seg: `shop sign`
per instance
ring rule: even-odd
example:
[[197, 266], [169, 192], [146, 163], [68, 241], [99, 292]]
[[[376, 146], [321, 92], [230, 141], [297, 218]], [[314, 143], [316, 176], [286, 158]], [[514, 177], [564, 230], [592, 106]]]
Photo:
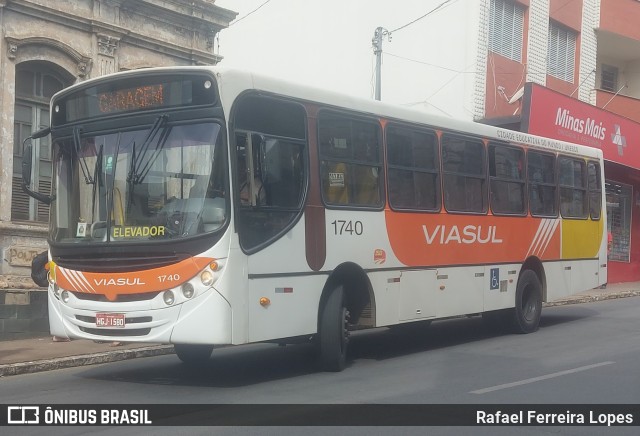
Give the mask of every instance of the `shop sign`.
[[525, 87], [523, 119], [523, 131], [534, 135], [581, 144], [601, 149], [606, 160], [622, 164], [633, 168], [640, 169], [640, 124], [623, 117], [533, 83], [527, 83]]

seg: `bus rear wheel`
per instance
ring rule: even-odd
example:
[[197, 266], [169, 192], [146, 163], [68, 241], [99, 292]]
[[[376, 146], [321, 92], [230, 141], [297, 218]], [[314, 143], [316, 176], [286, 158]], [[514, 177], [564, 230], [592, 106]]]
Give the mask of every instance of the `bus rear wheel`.
[[174, 346], [175, 353], [182, 362], [191, 365], [200, 365], [206, 363], [210, 358], [213, 349], [212, 345], [177, 344], [176, 344]]
[[525, 270], [519, 278], [516, 290], [516, 296], [515, 307], [513, 310], [513, 327], [516, 332], [525, 334], [534, 332], [538, 330], [542, 307], [542, 287], [539, 279], [536, 273], [531, 270]]
[[337, 372], [342, 371], [346, 365], [346, 359], [349, 340], [349, 332], [348, 327], [349, 313], [344, 302], [344, 291], [342, 285], [333, 290], [327, 299], [320, 315], [319, 336], [319, 344], [320, 358], [322, 369], [326, 371]]

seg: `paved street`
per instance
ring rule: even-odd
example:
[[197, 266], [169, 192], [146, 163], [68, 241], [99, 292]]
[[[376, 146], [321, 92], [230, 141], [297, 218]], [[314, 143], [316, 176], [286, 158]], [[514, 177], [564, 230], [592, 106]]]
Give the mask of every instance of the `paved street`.
[[[640, 381], [637, 369], [640, 358], [640, 324], [636, 321], [640, 308], [640, 298], [632, 297], [607, 301], [551, 307], [544, 309], [540, 331], [530, 335], [493, 334], [485, 330], [479, 318], [434, 322], [430, 328], [409, 337], [384, 329], [359, 334], [353, 339], [351, 365], [342, 373], [323, 373], [315, 368], [311, 347], [301, 346], [280, 347], [264, 344], [217, 349], [207, 367], [196, 370], [187, 368], [173, 355], [162, 356], [2, 378], [0, 384], [3, 396], [17, 403], [219, 403], [224, 404], [247, 403], [291, 404], [304, 403], [372, 403], [393, 404], [430, 403], [513, 404], [576, 403], [637, 404], [640, 400]], [[559, 429], [530, 428], [531, 434], [586, 434], [594, 428], [563, 427]], [[78, 434], [100, 429], [76, 428]], [[43, 434], [36, 429], [23, 434]]]

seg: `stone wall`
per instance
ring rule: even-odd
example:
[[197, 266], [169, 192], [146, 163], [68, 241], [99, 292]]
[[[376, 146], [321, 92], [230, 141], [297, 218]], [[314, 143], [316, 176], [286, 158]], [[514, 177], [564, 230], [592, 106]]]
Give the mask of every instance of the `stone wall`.
[[217, 33], [226, 27], [237, 16], [235, 12], [215, 6], [215, 0], [0, 0], [0, 252], [2, 256], [0, 264], [0, 340], [38, 332], [42, 334], [46, 316], [46, 292], [37, 289], [30, 277], [30, 264], [33, 257], [46, 249], [47, 224], [43, 222], [12, 220], [11, 214], [14, 176], [14, 110], [16, 102], [16, 67], [23, 63], [36, 61], [54, 68], [71, 84], [117, 71], [158, 66], [215, 65], [222, 59], [214, 51], [214, 39]]

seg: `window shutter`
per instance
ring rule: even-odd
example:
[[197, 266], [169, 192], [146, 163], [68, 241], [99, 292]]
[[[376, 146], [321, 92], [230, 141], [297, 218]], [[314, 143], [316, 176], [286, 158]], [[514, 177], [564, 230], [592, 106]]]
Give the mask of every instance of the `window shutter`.
[[552, 76], [565, 81], [573, 83], [575, 71], [575, 55], [577, 34], [569, 29], [564, 28], [553, 22], [550, 22], [549, 30], [548, 51], [548, 62], [547, 73]]
[[22, 177], [12, 177], [12, 203], [11, 216], [12, 220], [29, 220], [29, 196], [23, 191], [21, 187], [22, 183]]
[[490, 5], [489, 24], [489, 50], [493, 52], [518, 62], [522, 62], [523, 23], [524, 21], [524, 8], [514, 2], [503, 0], [492, 0]]

